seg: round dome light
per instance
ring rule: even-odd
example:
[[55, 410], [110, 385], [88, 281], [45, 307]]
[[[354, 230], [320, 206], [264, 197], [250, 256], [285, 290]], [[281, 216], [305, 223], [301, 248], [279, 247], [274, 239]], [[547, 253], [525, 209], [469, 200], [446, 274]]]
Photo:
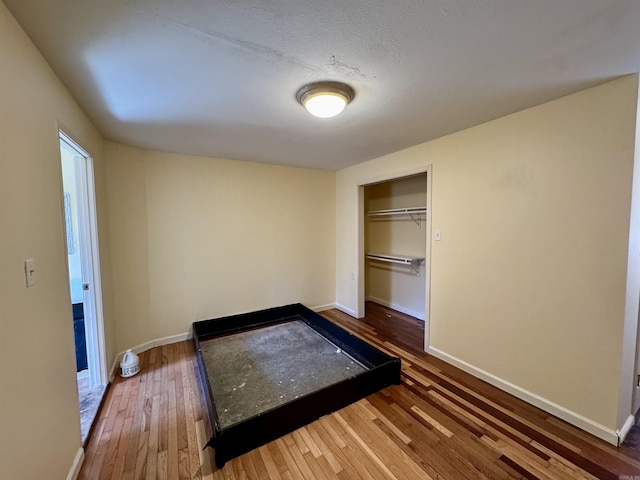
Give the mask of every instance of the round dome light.
[[343, 111], [346, 106], [353, 98], [355, 94], [352, 88], [345, 84], [337, 82], [318, 82], [303, 86], [297, 93], [296, 97], [299, 102], [306, 108], [308, 112], [317, 117], [324, 118], [329, 118], [337, 115]]

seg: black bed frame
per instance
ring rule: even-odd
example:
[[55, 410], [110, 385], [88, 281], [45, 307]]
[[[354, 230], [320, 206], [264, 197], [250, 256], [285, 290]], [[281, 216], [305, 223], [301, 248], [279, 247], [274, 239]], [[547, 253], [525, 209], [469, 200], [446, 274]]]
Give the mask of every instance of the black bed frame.
[[[392, 384], [400, 384], [401, 359], [390, 356], [298, 303], [254, 312], [201, 321], [193, 323], [195, 347], [202, 387], [207, 405], [213, 435], [206, 445], [215, 448], [215, 461], [218, 468], [222, 468], [227, 461], [289, 433], [323, 416], [333, 412]], [[363, 365], [367, 370], [350, 378], [316, 391], [260, 414], [224, 428], [220, 427], [214, 399], [201, 353], [200, 342], [217, 337], [284, 322], [292, 320], [301, 320]]]

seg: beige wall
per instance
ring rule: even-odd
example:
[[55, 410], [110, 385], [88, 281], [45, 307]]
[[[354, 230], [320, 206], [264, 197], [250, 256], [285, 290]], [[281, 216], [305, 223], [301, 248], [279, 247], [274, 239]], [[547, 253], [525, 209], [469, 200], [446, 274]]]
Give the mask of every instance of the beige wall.
[[[427, 175], [419, 175], [381, 183], [366, 187], [364, 193], [365, 229], [365, 251], [425, 258], [426, 250], [426, 223], [423, 215], [415, 221], [409, 216], [368, 216], [365, 212], [388, 209], [415, 207], [426, 207], [427, 199]], [[420, 265], [418, 275], [410, 267], [368, 260], [365, 264], [365, 295], [367, 300], [372, 300], [423, 320], [425, 312], [425, 267]]]
[[430, 347], [526, 391], [609, 432], [619, 428], [618, 405], [633, 164], [637, 77], [631, 76], [341, 171], [337, 175], [337, 303], [352, 311], [358, 310], [358, 281], [351, 278], [351, 271], [359, 272], [358, 241], [358, 185], [433, 164], [432, 228], [442, 230], [442, 242], [432, 242]]
[[[443, 240], [432, 244], [430, 346], [612, 430], [621, 426], [619, 399], [627, 260], [639, 256], [627, 252], [638, 79], [629, 77], [336, 173], [158, 153], [108, 143], [104, 155], [102, 138], [0, 2], [0, 132], [0, 364], [0, 443], [2, 474], [8, 478], [65, 478], [80, 446], [71, 309], [67, 284], [57, 129], [62, 126], [95, 159], [108, 362], [118, 351], [159, 337], [184, 333], [194, 320], [298, 301], [313, 307], [336, 302], [353, 311], [358, 309], [358, 278], [362, 265], [358, 243], [359, 185], [416, 171], [433, 164], [433, 228], [442, 229]], [[23, 259], [36, 259], [36, 285], [25, 289]], [[627, 331], [633, 330], [633, 318], [627, 314]]]
[[[14, 479], [65, 478], [81, 446], [75, 366], [72, 314], [67, 283], [65, 237], [63, 231], [62, 193], [58, 128], [62, 127], [95, 158], [101, 234], [106, 233], [101, 137], [4, 6], [0, 3], [0, 133], [2, 140], [0, 144], [0, 366], [0, 477]], [[110, 322], [108, 238], [103, 234], [100, 239], [104, 254], [102, 264], [108, 357], [114, 357], [113, 330]], [[22, 261], [32, 257], [36, 264], [36, 284], [26, 289]]]
[[123, 350], [150, 340], [188, 332], [192, 321], [298, 302], [313, 307], [334, 304], [335, 294], [335, 172], [161, 153], [108, 143], [106, 147], [115, 310], [117, 320], [118, 348]]

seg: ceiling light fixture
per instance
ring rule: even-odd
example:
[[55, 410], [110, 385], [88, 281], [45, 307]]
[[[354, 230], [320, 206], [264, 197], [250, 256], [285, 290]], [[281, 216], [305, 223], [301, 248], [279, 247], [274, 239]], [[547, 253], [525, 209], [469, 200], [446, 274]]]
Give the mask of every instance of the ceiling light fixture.
[[331, 82], [327, 81], [308, 84], [299, 89], [296, 95], [298, 102], [304, 106], [308, 112], [317, 117], [324, 118], [334, 117], [343, 111], [347, 104], [354, 98], [355, 94], [354, 90], [348, 85], [338, 82]]

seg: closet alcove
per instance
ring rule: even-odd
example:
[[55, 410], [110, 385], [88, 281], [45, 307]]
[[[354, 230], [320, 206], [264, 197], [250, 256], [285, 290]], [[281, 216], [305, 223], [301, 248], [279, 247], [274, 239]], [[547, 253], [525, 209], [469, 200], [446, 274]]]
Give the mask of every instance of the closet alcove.
[[426, 264], [427, 236], [427, 173], [364, 186], [364, 211], [365, 229], [364, 233], [365, 265], [365, 300], [374, 302], [425, 321], [425, 293], [428, 268]]

